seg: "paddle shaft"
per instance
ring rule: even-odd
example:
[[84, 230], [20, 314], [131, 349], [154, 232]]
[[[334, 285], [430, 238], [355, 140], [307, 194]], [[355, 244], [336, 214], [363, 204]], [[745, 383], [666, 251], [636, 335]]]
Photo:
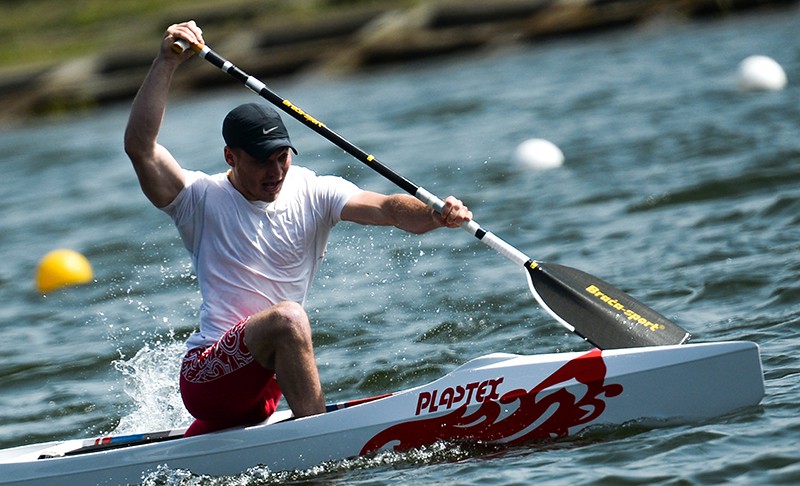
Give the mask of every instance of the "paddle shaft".
[[[113, 436], [107, 436], [77, 441], [74, 448], [62, 451], [43, 451], [39, 457], [41, 459], [79, 455], [104, 450], [108, 450], [171, 440], [184, 437], [186, 428], [180, 428], [147, 433]], [[326, 413], [337, 411], [357, 405], [374, 401], [392, 396], [391, 392], [370, 397], [334, 403], [326, 404]]]
[[[269, 88], [261, 81], [245, 72], [207, 46], [193, 47], [199, 56], [239, 81], [249, 89], [285, 112], [301, 123], [319, 134], [402, 189], [438, 212], [442, 210], [444, 203], [440, 198], [397, 173], [381, 162], [373, 155], [366, 152], [288, 100], [280, 96]], [[532, 259], [497, 236], [485, 230], [474, 220], [462, 224], [462, 228], [491, 248], [518, 265], [529, 265], [533, 263]], [[176, 51], [181, 52], [190, 46], [180, 39], [173, 47]]]

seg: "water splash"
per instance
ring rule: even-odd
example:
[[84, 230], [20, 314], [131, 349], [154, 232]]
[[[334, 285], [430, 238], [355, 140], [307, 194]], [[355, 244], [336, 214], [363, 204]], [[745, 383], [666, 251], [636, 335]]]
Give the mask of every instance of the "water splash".
[[133, 401], [132, 411], [129, 415], [122, 417], [119, 424], [112, 433], [121, 435], [147, 431], [164, 430], [187, 426], [193, 420], [183, 406], [178, 386], [178, 380], [181, 358], [185, 351], [184, 343], [176, 340], [171, 335], [168, 340], [145, 344], [132, 358], [116, 360], [113, 366], [124, 376], [124, 391]]

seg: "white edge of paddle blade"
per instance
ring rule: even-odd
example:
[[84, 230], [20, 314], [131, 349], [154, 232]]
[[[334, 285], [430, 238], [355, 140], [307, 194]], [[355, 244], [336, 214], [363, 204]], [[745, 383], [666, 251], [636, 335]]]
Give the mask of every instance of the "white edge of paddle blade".
[[534, 286], [530, 272], [526, 267], [525, 269], [525, 273], [527, 280], [529, 289], [532, 294], [541, 307], [557, 321], [563, 326], [573, 333], [578, 334], [581, 338], [586, 339], [585, 337], [576, 332], [576, 328], [568, 323], [547, 305], [536, 290]]

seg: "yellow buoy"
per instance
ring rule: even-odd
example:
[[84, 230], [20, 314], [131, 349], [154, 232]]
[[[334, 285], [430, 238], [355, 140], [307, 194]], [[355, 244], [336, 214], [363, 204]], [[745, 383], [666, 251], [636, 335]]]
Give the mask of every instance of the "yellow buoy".
[[47, 293], [63, 287], [88, 283], [93, 279], [93, 273], [90, 263], [83, 255], [75, 251], [66, 249], [58, 249], [48, 253], [40, 260], [36, 274], [36, 287], [42, 293]]

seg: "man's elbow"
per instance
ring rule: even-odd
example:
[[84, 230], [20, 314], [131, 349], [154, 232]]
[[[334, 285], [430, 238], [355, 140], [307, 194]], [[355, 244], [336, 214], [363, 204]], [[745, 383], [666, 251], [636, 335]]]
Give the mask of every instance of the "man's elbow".
[[126, 131], [124, 138], [124, 150], [129, 159], [133, 161], [141, 157], [141, 145], [137, 143], [133, 136], [128, 132]]
[[143, 143], [135, 136], [126, 131], [124, 139], [124, 150], [131, 162], [135, 165], [143, 163], [153, 157], [154, 149]]

